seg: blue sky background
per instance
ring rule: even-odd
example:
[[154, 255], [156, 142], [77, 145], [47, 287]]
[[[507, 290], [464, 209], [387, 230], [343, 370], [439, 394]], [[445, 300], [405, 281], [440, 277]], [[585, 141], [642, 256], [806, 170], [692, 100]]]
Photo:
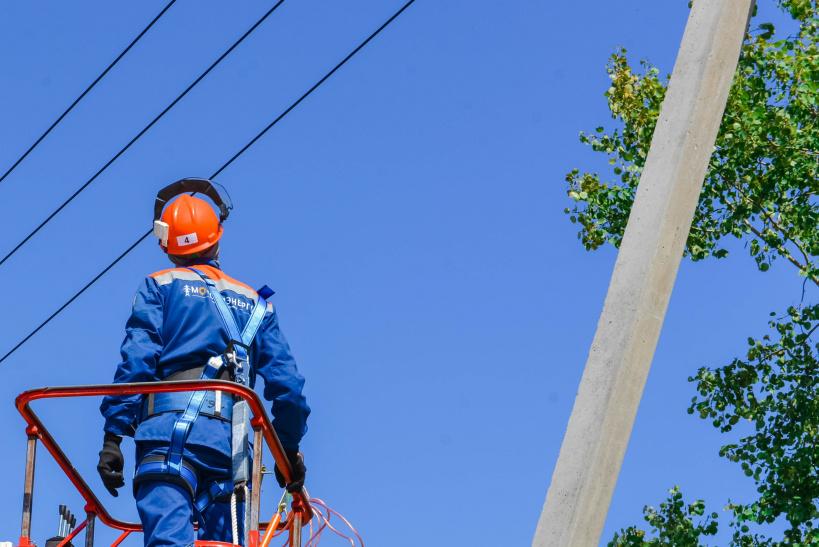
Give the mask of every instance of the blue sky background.
[[[223, 240], [223, 266], [228, 273], [255, 285], [272, 285], [283, 326], [305, 375], [313, 414], [304, 444], [312, 493], [327, 500], [357, 525], [370, 545], [528, 545], [534, 531], [613, 266], [615, 251], [584, 252], [562, 210], [568, 205], [563, 177], [572, 167], [605, 170], [604, 161], [578, 142], [577, 131], [607, 123], [605, 59], [618, 45], [670, 72], [688, 12], [686, 0], [565, 3], [419, 0], [389, 29], [219, 177], [237, 203]], [[400, 1], [349, 0], [344, 2], [290, 0], [189, 96], [0, 270], [5, 302], [0, 321], [0, 349], [3, 353], [150, 226], [154, 192], [164, 184], [185, 176], [207, 176], [401, 5]], [[768, 312], [799, 301], [801, 283], [785, 263], [761, 275], [739, 245], [728, 261], [683, 264], [603, 536], [639, 520], [643, 504], [659, 502], [673, 483], [719, 510], [729, 498], [742, 501], [754, 492], [738, 468], [718, 458], [719, 437], [708, 424], [684, 413], [693, 391], [685, 380], [701, 365], [721, 365], [745, 350], [745, 337], [764, 332]], [[273, 3], [180, 0], [120, 64], [0, 187], [0, 252], [4, 253], [104, 163]], [[0, 167], [8, 166], [161, 8], [164, 2], [5, 2], [0, 9]], [[12, 401], [20, 391], [37, 386], [109, 382], [113, 374], [133, 294], [142, 276], [167, 265], [153, 241], [144, 243], [2, 366], [0, 389], [0, 474], [6, 487], [0, 499], [0, 541], [18, 537], [25, 435]], [[37, 407], [81, 472], [102, 492], [95, 468], [102, 433], [97, 401], [46, 402]], [[83, 504], [43, 450], [39, 454], [33, 530], [40, 543], [56, 530], [56, 506], [65, 502], [78, 512]], [[127, 487], [118, 499], [102, 496], [116, 514], [137, 519]], [[279, 494], [270, 481], [264, 492], [266, 514]], [[760, 6], [765, 19], [782, 20], [770, 0]], [[114, 533], [98, 527], [99, 541], [110, 541]]]

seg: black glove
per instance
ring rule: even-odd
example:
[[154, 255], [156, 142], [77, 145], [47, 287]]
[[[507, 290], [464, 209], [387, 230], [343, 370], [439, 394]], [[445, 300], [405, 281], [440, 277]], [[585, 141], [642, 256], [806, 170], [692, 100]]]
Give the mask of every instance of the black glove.
[[289, 492], [296, 492], [302, 489], [304, 485], [306, 472], [306, 467], [304, 463], [303, 455], [297, 450], [285, 450], [292, 472], [293, 481], [286, 485], [284, 477], [277, 466], [274, 469], [276, 478], [280, 487], [286, 487]]
[[97, 468], [99, 474], [105, 487], [114, 497], [118, 497], [117, 489], [124, 485], [124, 480], [122, 472], [124, 464], [124, 458], [120, 448], [122, 437], [111, 433], [106, 432], [105, 435], [102, 449], [99, 453], [99, 461]]

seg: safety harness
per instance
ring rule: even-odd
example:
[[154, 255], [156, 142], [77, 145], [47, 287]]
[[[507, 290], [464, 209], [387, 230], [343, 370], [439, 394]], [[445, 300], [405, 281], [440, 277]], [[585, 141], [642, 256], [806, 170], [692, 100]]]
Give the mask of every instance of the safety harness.
[[[143, 408], [143, 417], [165, 412], [178, 412], [179, 416], [174, 423], [167, 454], [163, 456], [147, 456], [137, 466], [134, 479], [135, 489], [138, 482], [156, 479], [175, 482], [189, 490], [197, 510], [200, 514], [213, 501], [224, 497], [239, 487], [246, 488], [250, 480], [248, 434], [249, 410], [245, 401], [240, 399], [221, 402], [221, 391], [200, 390], [188, 393], [157, 394], [154, 398], [145, 401]], [[234, 317], [214, 282], [203, 271], [190, 267], [203, 281], [229, 336], [230, 341], [223, 355], [211, 357], [202, 370], [200, 379], [216, 379], [226, 370], [230, 371], [232, 380], [242, 385], [250, 385], [249, 349], [265, 315], [267, 299], [273, 292], [266, 286], [259, 290], [257, 300], [244, 329], [240, 331]], [[215, 481], [197, 497], [198, 479], [194, 468], [183, 457], [185, 444], [194, 423], [200, 414], [230, 420], [232, 424], [231, 450], [233, 471], [231, 480]]]

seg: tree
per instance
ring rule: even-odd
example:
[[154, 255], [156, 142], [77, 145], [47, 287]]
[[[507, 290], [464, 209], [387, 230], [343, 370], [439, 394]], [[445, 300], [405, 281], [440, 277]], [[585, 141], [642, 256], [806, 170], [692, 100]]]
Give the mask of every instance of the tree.
[[[715, 512], [705, 517], [705, 504], [701, 499], [686, 505], [679, 490], [676, 486], [670, 490], [668, 499], [660, 505], [659, 510], [649, 507], [644, 508], [645, 520], [651, 527], [656, 537], [650, 539], [646, 539], [646, 532], [633, 526], [623, 530], [616, 535], [610, 544], [623, 547], [656, 546], [670, 545], [677, 546], [696, 545], [701, 536], [707, 536], [716, 534], [718, 528], [717, 521], [718, 516]], [[694, 523], [694, 517], [702, 517], [700, 523]]]
[[[785, 261], [807, 283], [819, 284], [819, 129], [819, 11], [816, 0], [777, 0], [777, 4], [792, 16], [798, 31], [782, 38], [771, 23], [752, 25], [744, 44], [685, 250], [691, 261], [727, 258], [726, 237], [742, 240], [760, 271], [767, 271], [778, 258]], [[729, 504], [734, 532], [732, 544], [745, 546], [819, 543], [819, 346], [814, 335], [819, 324], [819, 305], [802, 304], [770, 319], [771, 334], [749, 339], [746, 355], [718, 368], [703, 367], [690, 379], [697, 391], [689, 410], [728, 435], [741, 420], [752, 424], [753, 434], [723, 445], [719, 454], [740, 466], [757, 486], [759, 497], [746, 504]], [[623, 48], [612, 55], [606, 68], [612, 83], [605, 93], [615, 128], [597, 127], [593, 133], [581, 133], [579, 140], [607, 156], [614, 176], [605, 180], [599, 174], [575, 169], [567, 174], [568, 194], [575, 204], [565, 212], [580, 227], [578, 238], [589, 251], [621, 241], [667, 85], [657, 68], [644, 61], [633, 69]], [[676, 488], [658, 510], [647, 507], [643, 513], [655, 537], [635, 527], [624, 529], [609, 544], [616, 546], [659, 545], [698, 545], [702, 538], [718, 531], [715, 515], [696, 525], [692, 518], [705, 514], [701, 500], [686, 506]], [[750, 532], [753, 524], [762, 529], [782, 516], [789, 524], [781, 539]]]

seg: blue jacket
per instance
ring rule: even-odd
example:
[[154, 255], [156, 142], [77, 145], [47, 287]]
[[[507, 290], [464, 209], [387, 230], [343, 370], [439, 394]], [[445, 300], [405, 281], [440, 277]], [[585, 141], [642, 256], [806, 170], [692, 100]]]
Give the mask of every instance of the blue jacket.
[[[122, 362], [118, 365], [114, 378], [115, 383], [159, 381], [176, 372], [205, 365], [209, 358], [223, 353], [230, 339], [203, 282], [194, 272], [182, 267], [155, 272], [143, 280], [135, 297], [132, 313], [126, 325], [126, 335], [121, 348]], [[252, 388], [258, 375], [264, 380], [264, 397], [272, 403], [273, 424], [284, 448], [296, 450], [306, 430], [306, 420], [310, 411], [302, 392], [304, 381], [291, 354], [288, 344], [280, 330], [275, 309], [270, 304], [251, 346], [250, 357], [251, 366], [250, 383]], [[120, 435], [133, 436], [136, 441], [168, 442], [177, 414], [173, 413], [155, 415], [140, 423], [142, 396], [106, 396], [99, 408], [105, 420], [105, 431]], [[224, 274], [213, 261], [205, 265], [197, 265], [214, 283], [224, 297], [240, 328], [247, 322], [257, 297], [256, 291]], [[230, 423], [201, 415], [192, 427], [186, 446], [213, 448], [224, 454], [230, 454]]]

